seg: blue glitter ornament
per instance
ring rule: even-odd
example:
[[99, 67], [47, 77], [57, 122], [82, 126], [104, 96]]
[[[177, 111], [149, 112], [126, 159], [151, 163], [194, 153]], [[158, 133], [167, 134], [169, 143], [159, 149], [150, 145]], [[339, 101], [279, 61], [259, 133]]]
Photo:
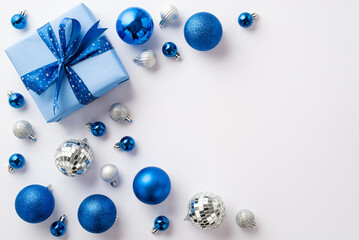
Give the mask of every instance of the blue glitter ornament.
[[83, 200], [79, 207], [78, 212], [78, 219], [82, 227], [89, 232], [94, 233], [102, 233], [110, 229], [116, 220], [117, 216], [116, 215], [117, 213], [116, 208], [112, 200], [106, 196], [98, 194], [90, 196]]
[[167, 217], [163, 216], [158, 216], [155, 220], [154, 222], [154, 226], [152, 230], [152, 233], [155, 234], [159, 231], [163, 231], [167, 230], [167, 229], [169, 226], [169, 221]]
[[132, 151], [134, 149], [135, 145], [135, 141], [132, 137], [128, 136], [123, 137], [120, 141], [121, 142], [116, 143], [114, 147], [117, 150], [122, 149], [120, 150], [127, 151]]
[[184, 35], [187, 42], [191, 47], [197, 50], [202, 51], [207, 51], [213, 49], [220, 41], [222, 37], [222, 26], [220, 22], [213, 14], [205, 12], [200, 12], [191, 16], [187, 21], [184, 27]]
[[94, 136], [99, 137], [104, 135], [106, 131], [106, 127], [104, 123], [97, 121], [99, 122], [89, 123], [86, 124], [91, 131], [91, 132]]
[[64, 235], [66, 231], [66, 227], [65, 223], [67, 218], [66, 215], [62, 215], [59, 220], [51, 224], [50, 228], [50, 232], [53, 236], [58, 237], [62, 236]]
[[166, 172], [159, 168], [155, 167], [146, 167], [137, 173], [134, 179], [133, 184], [133, 190], [137, 198], [142, 202], [146, 204], [153, 205], [160, 203], [165, 200], [168, 196], [170, 192], [171, 188], [171, 184], [170, 179]]
[[153, 32], [154, 26], [152, 18], [148, 12], [143, 9], [135, 7], [131, 7], [123, 11], [119, 16], [116, 23], [116, 29], [119, 36], [123, 41], [131, 45], [139, 45], [144, 43], [149, 40]]
[[176, 59], [176, 60], [180, 60], [181, 58], [181, 57], [177, 49], [177, 47], [175, 43], [171, 42], [168, 42], [163, 45], [162, 50], [163, 54], [167, 57], [172, 57]]
[[8, 100], [11, 107], [16, 108], [20, 108], [24, 105], [25, 101], [25, 98], [19, 93], [15, 93], [12, 91], [8, 90], [7, 92], [7, 96], [10, 98]]
[[23, 220], [29, 223], [39, 223], [44, 221], [52, 214], [55, 205], [55, 201], [53, 196], [50, 190], [46, 187], [39, 185], [29, 185], [21, 190], [18, 194], [15, 201], [15, 209], [19, 217]]
[[241, 27], [246, 27], [244, 28], [250, 27], [257, 18], [257, 14], [255, 13], [251, 14], [247, 12], [244, 12], [240, 14], [238, 18], [238, 22]]
[[26, 27], [27, 22], [26, 17], [25, 17], [27, 13], [26, 12], [24, 9], [23, 11], [22, 11], [18, 14], [13, 15], [13, 17], [11, 19], [11, 23], [14, 28], [18, 29], [22, 29]]
[[17, 153], [10, 156], [9, 161], [8, 171], [11, 172], [15, 169], [19, 169], [23, 167], [25, 163], [25, 159], [22, 154]]

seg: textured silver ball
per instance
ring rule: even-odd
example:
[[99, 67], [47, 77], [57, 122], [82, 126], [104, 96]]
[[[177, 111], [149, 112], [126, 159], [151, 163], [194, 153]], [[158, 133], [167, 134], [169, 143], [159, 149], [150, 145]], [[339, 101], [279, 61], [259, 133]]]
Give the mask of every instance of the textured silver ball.
[[120, 103], [116, 103], [112, 105], [109, 110], [109, 114], [112, 120], [113, 119], [115, 121], [123, 121], [132, 122], [132, 118], [131, 117], [128, 113], [128, 109], [122, 104]]
[[213, 193], [207, 192], [204, 192], [194, 195], [188, 204], [187, 209], [187, 215], [185, 220], [193, 222], [191, 223], [201, 229], [212, 229], [216, 228], [223, 222], [225, 215], [225, 208], [223, 203], [220, 197]]
[[13, 127], [13, 132], [16, 137], [20, 139], [29, 139], [35, 141], [36, 141], [36, 138], [33, 132], [32, 125], [28, 122], [24, 120], [23, 120], [16, 122]]
[[140, 54], [132, 60], [134, 61], [134, 62], [146, 68], [151, 68], [155, 65], [157, 60], [156, 61], [156, 56], [154, 52], [151, 50], [147, 50], [147, 49], [140, 52]]
[[249, 210], [247, 209], [243, 209], [239, 211], [236, 216], [236, 222], [238, 225], [239, 226], [243, 228], [253, 228], [256, 226], [255, 217], [253, 213]]
[[178, 18], [179, 13], [177, 8], [175, 6], [169, 5], [167, 6], [166, 6], [161, 10], [160, 17], [161, 15], [161, 20], [159, 24], [161, 28], [167, 25], [167, 24], [171, 24], [175, 22]]
[[100, 175], [103, 180], [110, 183], [112, 187], [116, 187], [117, 186], [117, 182], [116, 182], [119, 176], [119, 172], [117, 167], [113, 164], [106, 164], [104, 165], [103, 165], [100, 171]]
[[73, 177], [85, 174], [91, 167], [93, 163], [94, 156], [93, 155], [93, 151], [87, 143], [87, 139], [80, 140], [70, 139], [63, 143], [57, 148], [55, 156], [55, 162], [57, 169], [65, 175], [71, 177]]

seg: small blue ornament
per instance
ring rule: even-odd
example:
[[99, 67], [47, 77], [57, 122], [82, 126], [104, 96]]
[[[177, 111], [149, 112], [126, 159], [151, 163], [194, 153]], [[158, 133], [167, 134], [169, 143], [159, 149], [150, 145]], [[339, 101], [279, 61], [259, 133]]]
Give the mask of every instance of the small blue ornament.
[[94, 233], [102, 233], [110, 229], [116, 220], [117, 216], [116, 215], [117, 213], [116, 208], [112, 200], [106, 196], [98, 194], [90, 196], [83, 200], [79, 207], [78, 212], [78, 219], [82, 227], [89, 232]]
[[23, 220], [29, 223], [39, 223], [45, 221], [52, 213], [54, 209], [55, 203], [54, 197], [50, 190], [49, 191], [50, 186], [46, 187], [39, 185], [29, 185], [21, 190], [18, 194], [15, 200], [15, 209], [19, 217]]
[[159, 168], [155, 167], [146, 167], [137, 173], [134, 179], [133, 184], [133, 189], [134, 193], [138, 199], [142, 202], [146, 204], [153, 205], [160, 203], [165, 200], [168, 196], [170, 192], [171, 188], [171, 184], [170, 179], [166, 172]]
[[104, 123], [97, 121], [99, 122], [89, 123], [86, 124], [91, 131], [91, 132], [94, 136], [99, 137], [104, 135], [106, 131], [106, 127]]
[[222, 26], [220, 22], [213, 14], [205, 12], [200, 12], [191, 16], [187, 21], [184, 27], [184, 35], [187, 42], [191, 47], [197, 50], [202, 51], [207, 51], [213, 49], [220, 41], [222, 37], [223, 29], [222, 31]]
[[25, 163], [25, 159], [22, 154], [17, 153], [10, 156], [9, 161], [8, 171], [11, 172], [15, 169], [19, 169], [23, 167]]
[[163, 54], [167, 57], [172, 57], [176, 59], [176, 60], [180, 60], [181, 58], [181, 57], [177, 49], [177, 45], [176, 47], [175, 43], [171, 42], [168, 42], [163, 45], [162, 50]]
[[258, 15], [255, 13], [249, 14], [251, 13], [245, 12], [244, 12], [240, 14], [238, 18], [238, 22], [241, 27], [245, 27], [245, 28], [249, 27], [253, 24], [254, 20], [256, 20]]
[[50, 227], [50, 231], [53, 236], [58, 237], [62, 236], [64, 235], [66, 231], [66, 227], [65, 223], [67, 218], [66, 215], [62, 215], [58, 221], [52, 223]]
[[8, 100], [11, 107], [16, 108], [20, 108], [24, 105], [25, 101], [25, 98], [19, 93], [15, 93], [12, 91], [8, 90], [7, 92], [7, 96], [10, 98]]
[[135, 7], [131, 7], [123, 11], [119, 16], [116, 23], [116, 29], [119, 36], [123, 41], [131, 45], [139, 45], [144, 43], [149, 40], [153, 32], [154, 26], [152, 18], [148, 12], [143, 9]]
[[152, 230], [152, 233], [155, 234], [159, 231], [163, 231], [167, 230], [167, 229], [169, 226], [169, 221], [167, 217], [163, 216], [158, 216], [155, 220], [154, 222], [154, 226]]
[[24, 9], [23, 11], [22, 11], [18, 14], [13, 15], [13, 17], [11, 19], [11, 23], [13, 27], [17, 29], [21, 29], [25, 28], [25, 27], [27, 23], [26, 17], [25, 17], [27, 13]]
[[121, 142], [116, 143], [114, 147], [117, 150], [121, 149], [121, 150], [125, 151], [129, 152], [127, 151], [132, 151], [134, 149], [135, 145], [135, 141], [132, 137], [128, 136], [123, 137], [120, 141]]

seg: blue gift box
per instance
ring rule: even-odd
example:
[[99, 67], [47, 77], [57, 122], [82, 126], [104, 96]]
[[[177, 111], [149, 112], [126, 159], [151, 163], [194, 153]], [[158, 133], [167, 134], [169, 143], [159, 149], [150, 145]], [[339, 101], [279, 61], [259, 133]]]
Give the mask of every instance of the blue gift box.
[[[120, 59], [113, 48], [112, 49], [90, 58], [82, 60], [71, 67], [78, 75], [94, 97], [100, 97], [121, 83], [129, 79], [129, 75], [122, 64]], [[33, 34], [21, 41], [8, 48], [6, 52], [19, 75], [23, 76], [26, 74], [56, 61], [54, 54], [49, 49], [36, 31]], [[84, 106], [76, 97], [65, 74], [61, 87], [61, 91], [59, 91], [58, 102], [59, 109], [53, 110], [55, 92], [56, 90], [56, 83], [51, 84], [41, 95], [30, 89], [29, 91], [41, 112], [47, 122], [56, 122]], [[81, 4], [50, 22], [57, 39], [59, 39], [58, 31], [60, 22], [66, 17], [78, 20], [81, 25], [80, 37], [82, 38], [85, 34], [97, 21], [90, 9], [83, 4]]]

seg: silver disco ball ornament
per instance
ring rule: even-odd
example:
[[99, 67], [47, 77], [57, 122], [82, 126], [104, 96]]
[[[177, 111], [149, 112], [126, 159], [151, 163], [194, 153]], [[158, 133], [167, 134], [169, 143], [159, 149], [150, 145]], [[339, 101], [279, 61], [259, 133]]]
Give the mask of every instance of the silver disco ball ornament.
[[94, 157], [93, 155], [93, 151], [87, 143], [87, 139], [80, 140], [70, 139], [63, 143], [57, 148], [55, 156], [55, 163], [59, 171], [61, 171], [65, 176], [73, 177], [85, 174], [91, 167], [93, 162]]
[[212, 229], [216, 228], [223, 222], [225, 215], [225, 208], [223, 203], [220, 197], [213, 193], [209, 192], [204, 192], [194, 195], [188, 204], [187, 209], [187, 215], [185, 220], [193, 222], [191, 223], [201, 229]]

